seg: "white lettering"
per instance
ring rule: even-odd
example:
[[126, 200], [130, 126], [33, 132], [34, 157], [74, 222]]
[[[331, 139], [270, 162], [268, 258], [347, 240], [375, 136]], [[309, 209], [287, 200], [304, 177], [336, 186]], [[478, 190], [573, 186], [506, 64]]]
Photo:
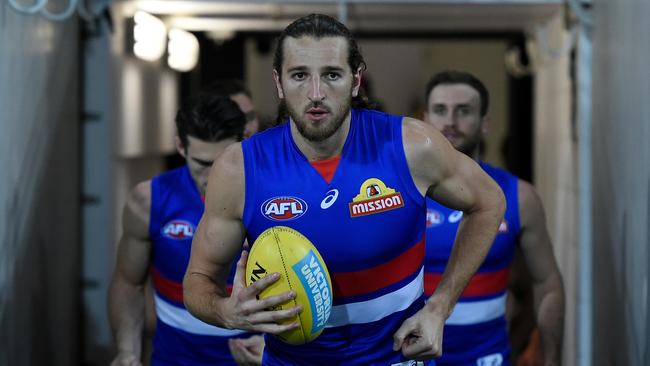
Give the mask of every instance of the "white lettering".
[[291, 212], [294, 214], [303, 213], [303, 212], [302, 208], [299, 208], [297, 202], [292, 202], [291, 205]]
[[287, 202], [281, 202], [279, 205], [279, 210], [281, 215], [285, 214], [291, 207], [291, 203]]
[[265, 211], [265, 215], [275, 214], [276, 215], [280, 215], [279, 207], [278, 207], [277, 203], [271, 203], [267, 206], [267, 210]]

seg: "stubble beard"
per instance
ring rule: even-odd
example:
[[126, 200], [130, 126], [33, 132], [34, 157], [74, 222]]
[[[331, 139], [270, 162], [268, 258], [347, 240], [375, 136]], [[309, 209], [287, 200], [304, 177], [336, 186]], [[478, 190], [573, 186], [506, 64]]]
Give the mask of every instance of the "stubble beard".
[[[321, 103], [311, 103], [301, 111], [285, 101], [287, 110], [299, 133], [306, 139], [313, 142], [322, 142], [335, 134], [343, 123], [351, 108], [351, 101], [334, 110]], [[316, 122], [311, 121], [303, 117], [310, 108], [322, 108], [328, 110], [329, 118]]]
[[454, 146], [458, 151], [468, 156], [473, 158], [479, 148], [481, 141], [481, 135], [479, 130], [475, 135], [471, 136], [464, 135], [464, 139], [462, 140], [458, 146]]

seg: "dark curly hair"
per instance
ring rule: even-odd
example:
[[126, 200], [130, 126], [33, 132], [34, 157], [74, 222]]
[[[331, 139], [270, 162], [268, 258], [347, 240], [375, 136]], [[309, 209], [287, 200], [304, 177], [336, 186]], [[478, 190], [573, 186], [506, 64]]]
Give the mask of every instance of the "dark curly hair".
[[175, 121], [178, 135], [185, 149], [189, 144], [188, 135], [204, 141], [215, 142], [230, 138], [234, 138], [241, 142], [246, 120], [245, 116], [236, 103], [231, 100], [228, 95], [221, 95], [213, 93], [202, 93], [192, 99], [178, 111]]

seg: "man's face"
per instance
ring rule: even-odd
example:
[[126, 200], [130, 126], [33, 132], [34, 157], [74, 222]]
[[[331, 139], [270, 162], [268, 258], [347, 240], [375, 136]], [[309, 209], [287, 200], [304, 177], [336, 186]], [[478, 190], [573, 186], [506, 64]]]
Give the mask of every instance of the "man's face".
[[239, 107], [241, 111], [245, 114], [246, 118], [246, 123], [243, 135], [244, 138], [247, 138], [258, 132], [259, 128], [259, 121], [255, 109], [254, 105], [250, 97], [243, 93], [239, 93], [230, 96], [230, 99], [234, 101]]
[[177, 138], [177, 148], [179, 152], [185, 159], [192, 177], [202, 196], [204, 196], [206, 191], [209, 173], [213, 162], [227, 147], [237, 141], [234, 137], [216, 142], [208, 142], [188, 135], [188, 145], [185, 149], [180, 142], [180, 139]]
[[310, 36], [306, 36], [298, 38], [287, 37], [284, 41], [283, 48], [283, 61], [281, 75], [274, 69], [274, 77], [280, 98], [285, 100], [288, 111], [299, 132], [309, 141], [322, 141], [333, 135], [339, 128], [349, 114], [352, 97], [356, 96], [359, 88], [360, 70], [356, 70], [356, 79], [348, 64], [348, 47], [347, 40], [342, 37], [325, 37], [317, 39]]
[[480, 113], [480, 95], [474, 88], [465, 84], [439, 84], [430, 93], [425, 114], [425, 121], [431, 124], [445, 136], [456, 149], [468, 155], [473, 156], [487, 127]]

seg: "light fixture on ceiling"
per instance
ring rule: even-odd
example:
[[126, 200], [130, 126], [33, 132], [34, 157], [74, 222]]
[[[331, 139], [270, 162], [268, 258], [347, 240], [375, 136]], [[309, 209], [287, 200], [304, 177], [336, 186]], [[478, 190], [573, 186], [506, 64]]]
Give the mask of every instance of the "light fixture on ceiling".
[[155, 61], [161, 58], [165, 52], [167, 34], [165, 25], [162, 20], [150, 14], [143, 11], [137, 11], [134, 15], [134, 21], [133, 36], [134, 40], [133, 47], [133, 51], [136, 56], [147, 61]]
[[199, 54], [199, 43], [196, 37], [192, 33], [182, 30], [173, 28], [169, 31], [168, 54], [168, 65], [173, 69], [178, 71], [185, 72], [192, 70], [197, 65]]

